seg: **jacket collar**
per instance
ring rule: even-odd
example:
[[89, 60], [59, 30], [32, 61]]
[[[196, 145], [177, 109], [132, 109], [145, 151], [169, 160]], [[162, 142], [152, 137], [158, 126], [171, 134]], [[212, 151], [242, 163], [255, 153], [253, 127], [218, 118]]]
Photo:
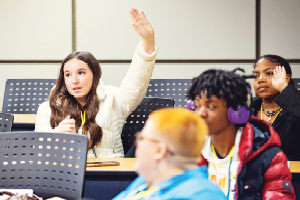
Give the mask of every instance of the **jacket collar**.
[[[281, 145], [281, 141], [279, 136], [277, 133], [270, 124], [255, 117], [251, 117], [246, 124], [247, 125], [243, 128], [242, 135], [240, 141], [238, 156], [242, 164], [241, 166], [245, 164], [260, 153], [266, 149], [272, 146], [276, 146], [280, 147]], [[202, 158], [199, 164], [197, 165], [202, 166], [207, 166], [208, 162], [206, 158], [205, 158], [202, 153]]]
[[243, 163], [243, 165], [260, 153], [266, 149], [272, 146], [276, 146], [280, 147], [281, 145], [280, 137], [279, 136], [270, 124], [266, 122], [255, 117], [251, 117], [248, 121], [245, 127], [244, 127], [241, 139], [239, 150], [239, 157], [240, 159]]
[[[202, 149], [202, 156], [209, 162], [214, 162], [215, 158], [214, 159], [214, 155], [212, 151], [211, 143], [211, 136], [207, 136], [206, 139], [204, 146]], [[241, 127], [237, 129], [236, 137], [235, 138], [235, 147], [237, 147], [233, 149], [232, 155], [233, 159], [237, 159], [238, 158], [237, 154], [238, 155], [239, 148], [238, 148], [240, 144], [241, 136], [243, 128], [241, 128]]]
[[97, 94], [101, 102], [102, 101], [106, 98], [107, 93], [106, 95], [106, 93], [103, 81], [100, 79], [99, 82], [99, 84], [97, 88]]

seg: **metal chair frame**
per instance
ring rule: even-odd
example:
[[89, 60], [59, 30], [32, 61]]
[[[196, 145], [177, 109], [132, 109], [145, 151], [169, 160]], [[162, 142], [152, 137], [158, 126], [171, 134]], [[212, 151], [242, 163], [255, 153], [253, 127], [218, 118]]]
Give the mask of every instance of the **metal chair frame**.
[[122, 135], [121, 136], [123, 144], [124, 152], [125, 156], [134, 143], [135, 139], [135, 133], [139, 131], [144, 127], [144, 123], [145, 123], [150, 113], [155, 110], [166, 107], [174, 107], [174, 101], [173, 99], [151, 98], [144, 98], [143, 100], [137, 107], [128, 117], [122, 131]]
[[47, 100], [50, 91], [56, 83], [56, 79], [7, 79], [6, 84], [4, 97], [3, 104], [3, 112], [7, 113], [18, 114], [36, 114], [38, 108], [40, 104]]
[[175, 107], [186, 107], [186, 94], [188, 89], [191, 84], [191, 79], [151, 79], [147, 90], [146, 97], [167, 98], [176, 100], [175, 101]]
[[0, 132], [10, 132], [12, 128], [14, 117], [12, 114], [6, 113], [0, 113]]
[[88, 140], [87, 136], [74, 134], [39, 132], [6, 132], [0, 134], [0, 189], [33, 189], [34, 193], [44, 198], [44, 199], [55, 196], [59, 196], [63, 198], [72, 200], [81, 199], [83, 188]]

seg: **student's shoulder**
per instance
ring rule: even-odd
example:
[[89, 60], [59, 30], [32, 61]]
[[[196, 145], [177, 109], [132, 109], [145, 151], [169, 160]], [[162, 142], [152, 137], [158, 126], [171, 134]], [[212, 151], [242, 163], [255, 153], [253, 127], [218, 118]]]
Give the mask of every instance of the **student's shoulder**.
[[37, 122], [38, 122], [40, 118], [45, 117], [49, 117], [51, 114], [51, 109], [48, 101], [44, 102], [38, 107], [37, 114], [37, 118], [36, 116]]
[[98, 86], [97, 91], [97, 93], [100, 99], [104, 99], [105, 97], [113, 95], [118, 89], [119, 88], [113, 85], [107, 85], [101, 84], [101, 86]]
[[108, 94], [113, 93], [116, 91], [117, 91], [118, 87], [113, 85], [105, 85], [104, 88], [104, 92]]
[[209, 191], [205, 191], [201, 192], [195, 194], [188, 199], [192, 200], [206, 199], [221, 200], [225, 200], [227, 199], [224, 194], [221, 190], [213, 192]]
[[49, 101], [46, 101], [42, 103], [39, 105], [38, 111], [45, 111], [52, 110], [50, 108]]
[[275, 175], [274, 174], [278, 168], [282, 168], [283, 166], [287, 167], [287, 159], [285, 155], [281, 149], [277, 146], [272, 146], [270, 147], [265, 149], [258, 155], [257, 155], [255, 159], [260, 160], [259, 162], [261, 166], [262, 172], [264, 173], [268, 170], [272, 170], [271, 174]]
[[[188, 182], [194, 184], [186, 184], [185, 186], [181, 186], [179, 190], [177, 187], [178, 193], [174, 191], [176, 190], [174, 187], [175, 190], [172, 190], [172, 199], [189, 199], [193, 200], [204, 199], [225, 200], [226, 198], [224, 194], [219, 188], [219, 187], [208, 180], [206, 179], [202, 179], [201, 181], [195, 182]], [[182, 191], [188, 191], [188, 193], [182, 193]], [[194, 186], [196, 185], [197, 187]]]
[[125, 189], [125, 191], [129, 191], [129, 192], [134, 190], [140, 186], [145, 184], [147, 183], [143, 177], [139, 176]]
[[[189, 191], [189, 194], [183, 194], [192, 197], [190, 198], [188, 199], [206, 199], [206, 198], [203, 197], [210, 197], [210, 198], [207, 199], [219, 199], [222, 200], [222, 199], [226, 199], [223, 193], [219, 188], [219, 187], [206, 178], [205, 178], [195, 175], [195, 177], [191, 178], [184, 182], [178, 185], [178, 190], [180, 187], [180, 191], [184, 190]], [[197, 185], [197, 187], [193, 187], [196, 185]], [[212, 197], [216, 197], [215, 198], [211, 198], [212, 195]]]

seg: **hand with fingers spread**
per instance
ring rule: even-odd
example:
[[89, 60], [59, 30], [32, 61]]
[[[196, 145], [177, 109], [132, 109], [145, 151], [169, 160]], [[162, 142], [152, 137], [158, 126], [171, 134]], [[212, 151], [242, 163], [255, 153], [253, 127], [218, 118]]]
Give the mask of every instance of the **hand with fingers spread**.
[[50, 198], [45, 200], [65, 200], [65, 199], [58, 197], [54, 197]]
[[132, 8], [130, 12], [131, 17], [133, 22], [133, 24], [132, 24], [134, 28], [143, 39], [142, 45], [147, 53], [150, 54], [155, 50], [155, 46], [154, 31], [151, 25], [148, 21], [143, 11], [141, 11], [141, 14], [139, 13], [137, 9]]
[[66, 133], [73, 133], [71, 132], [75, 131], [75, 120], [73, 119], [66, 119], [62, 121], [61, 121], [57, 127], [57, 132]]
[[274, 70], [274, 78], [272, 78], [272, 86], [277, 90], [280, 92], [288, 85], [289, 79], [286, 73], [286, 71], [284, 67], [282, 66], [276, 66], [276, 68]]

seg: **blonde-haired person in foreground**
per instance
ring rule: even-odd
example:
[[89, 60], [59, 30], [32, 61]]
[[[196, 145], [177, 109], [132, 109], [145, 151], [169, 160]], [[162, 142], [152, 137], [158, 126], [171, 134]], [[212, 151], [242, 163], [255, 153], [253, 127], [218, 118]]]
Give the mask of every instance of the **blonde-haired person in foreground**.
[[114, 200], [145, 199], [196, 199], [194, 200], [205, 199], [222, 200], [226, 198], [219, 188], [208, 180], [207, 167], [198, 167], [197, 164], [201, 158], [201, 151], [205, 141], [205, 137], [209, 131], [203, 119], [184, 108], [165, 108], [153, 112], [147, 121], [143, 130], [136, 134], [136, 160], [135, 167], [137, 172], [140, 176], [133, 181], [126, 190], [120, 193]]
[[[152, 113], [147, 121], [142, 131], [136, 134], [136, 160], [135, 167], [139, 177], [134, 180], [126, 189], [112, 200], [141, 200], [146, 199], [169, 200], [185, 200], [192, 199], [197, 200], [201, 199], [206, 200], [226, 200], [225, 196], [221, 190], [214, 184], [208, 180], [207, 167], [203, 166], [199, 167], [198, 164], [201, 158], [201, 151], [205, 141], [205, 137], [208, 133], [208, 129], [203, 119], [186, 109], [182, 108], [163, 108]], [[56, 200], [61, 198], [53, 198], [50, 200]]]

